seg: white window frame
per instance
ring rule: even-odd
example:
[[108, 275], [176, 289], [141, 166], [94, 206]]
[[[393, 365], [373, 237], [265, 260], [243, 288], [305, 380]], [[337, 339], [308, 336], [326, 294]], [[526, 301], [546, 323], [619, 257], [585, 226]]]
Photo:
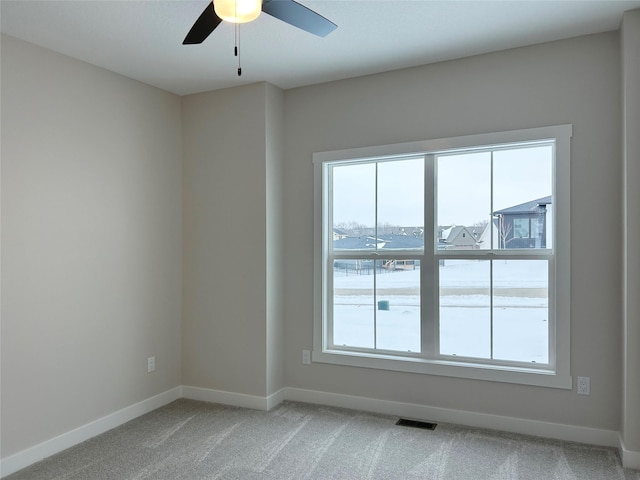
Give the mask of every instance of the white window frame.
[[[568, 124], [520, 130], [455, 137], [389, 145], [313, 153], [314, 179], [314, 317], [312, 362], [316, 362], [378, 369], [541, 386], [568, 389], [572, 388], [570, 369], [570, 143], [573, 125]], [[326, 309], [330, 280], [326, 278], [328, 268], [325, 261], [331, 240], [332, 229], [327, 218], [328, 204], [328, 184], [322, 180], [328, 163], [398, 158], [410, 156], [424, 156], [432, 161], [435, 155], [457, 151], [472, 151], [513, 146], [518, 147], [528, 142], [534, 143], [553, 140], [555, 147], [553, 181], [553, 223], [549, 291], [549, 306], [552, 319], [549, 332], [549, 364], [544, 366], [497, 364], [480, 360], [471, 362], [442, 357], [430, 358], [415, 356], [328, 348], [326, 343], [327, 333]], [[425, 253], [435, 255], [434, 236], [428, 235], [425, 222]], [[435, 168], [427, 168], [425, 189], [433, 189]], [[435, 225], [435, 204], [434, 209], [426, 208], [425, 221]], [[429, 279], [423, 276], [423, 296], [425, 288], [434, 288]]]

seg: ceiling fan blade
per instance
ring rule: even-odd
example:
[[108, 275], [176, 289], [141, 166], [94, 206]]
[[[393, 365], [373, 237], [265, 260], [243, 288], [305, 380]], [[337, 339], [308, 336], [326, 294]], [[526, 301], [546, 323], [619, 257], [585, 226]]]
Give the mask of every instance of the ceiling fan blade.
[[190, 44], [200, 44], [205, 40], [222, 21], [217, 15], [214, 10], [213, 2], [211, 1], [196, 21], [183, 41], [183, 45]]
[[324, 37], [336, 29], [337, 25], [310, 9], [292, 0], [263, 0], [262, 11], [289, 24], [318, 36]]

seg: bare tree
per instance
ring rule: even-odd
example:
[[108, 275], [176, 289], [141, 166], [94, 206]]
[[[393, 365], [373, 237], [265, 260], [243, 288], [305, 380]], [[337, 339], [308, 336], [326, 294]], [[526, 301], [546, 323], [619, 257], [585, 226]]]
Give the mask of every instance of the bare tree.
[[489, 221], [485, 219], [484, 220], [476, 222], [473, 225], [473, 227], [475, 227], [483, 229], [488, 225]]
[[378, 234], [400, 234], [402, 230], [400, 226], [392, 224], [389, 222], [385, 222], [383, 223], [379, 223], [378, 226], [377, 230]]
[[513, 239], [508, 239], [510, 233], [512, 229], [512, 224], [505, 222], [504, 215], [499, 215], [499, 234], [501, 242], [500, 243], [499, 248], [506, 248], [506, 244]]
[[364, 235], [368, 234], [368, 230], [372, 229], [363, 224], [353, 220], [351, 221], [344, 221], [334, 225], [334, 227], [345, 231], [348, 235], [353, 236], [357, 236]]

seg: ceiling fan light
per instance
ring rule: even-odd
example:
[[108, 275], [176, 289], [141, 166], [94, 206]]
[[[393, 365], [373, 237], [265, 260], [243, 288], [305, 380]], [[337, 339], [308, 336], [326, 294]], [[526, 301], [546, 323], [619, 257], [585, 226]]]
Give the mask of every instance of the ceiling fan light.
[[262, 4], [262, 0], [214, 0], [214, 8], [215, 12], [222, 20], [234, 23], [246, 23], [254, 20], [260, 15]]

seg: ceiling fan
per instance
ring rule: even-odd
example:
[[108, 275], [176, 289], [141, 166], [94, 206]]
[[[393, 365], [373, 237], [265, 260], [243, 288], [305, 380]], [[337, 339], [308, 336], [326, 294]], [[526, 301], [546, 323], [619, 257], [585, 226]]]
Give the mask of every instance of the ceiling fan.
[[232, 12], [228, 18], [224, 13], [224, 8], [228, 7], [238, 15], [241, 0], [212, 0], [196, 21], [185, 38], [182, 44], [201, 44], [224, 19], [236, 23], [244, 23], [255, 19], [261, 11], [298, 28], [321, 37], [325, 37], [337, 28], [336, 24], [310, 9], [293, 0], [251, 0], [255, 5], [255, 14], [244, 18], [239, 15], [234, 16]]

